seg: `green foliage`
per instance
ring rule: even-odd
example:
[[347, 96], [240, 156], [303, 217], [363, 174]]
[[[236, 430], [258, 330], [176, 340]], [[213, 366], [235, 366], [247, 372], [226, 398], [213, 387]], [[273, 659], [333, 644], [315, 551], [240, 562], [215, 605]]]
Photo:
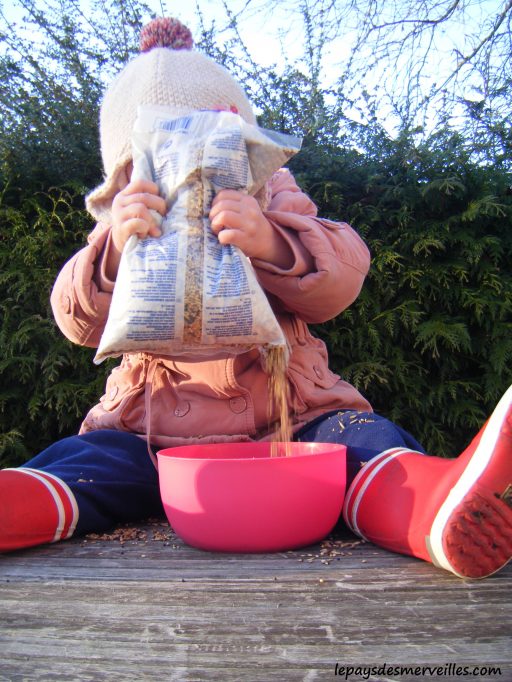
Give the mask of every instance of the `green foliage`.
[[77, 201], [82, 203], [82, 193], [79, 188], [53, 189], [24, 200], [18, 209], [8, 205], [20, 196], [5, 186], [0, 196], [0, 222], [3, 226], [0, 242], [0, 344], [2, 351], [0, 362], [0, 467], [19, 463], [60, 437], [76, 432], [83, 415], [101, 393], [106, 369], [100, 372], [92, 364], [91, 351], [75, 347], [62, 337], [53, 320], [49, 299], [54, 280], [64, 261], [82, 245], [92, 224], [83, 211], [77, 208]]
[[[259, 67], [235, 38], [219, 47], [215, 28], [205, 28], [198, 46], [230, 69], [243, 82], [259, 111], [261, 125], [304, 136], [303, 151], [289, 163], [298, 181], [318, 204], [320, 215], [351, 223], [370, 245], [373, 266], [358, 300], [335, 320], [315, 328], [328, 344], [333, 369], [363, 392], [378, 411], [410, 431], [432, 453], [454, 455], [470, 440], [512, 378], [512, 273], [512, 205], [510, 169], [510, 123], [492, 110], [470, 108], [465, 128], [456, 132], [447, 127], [429, 136], [404, 128], [395, 140], [390, 138], [377, 122], [375, 101], [368, 97], [360, 113], [367, 126], [351, 121], [344, 109], [355, 110], [346, 93], [321, 90], [319, 84], [318, 61], [312, 52], [305, 60], [306, 70], [291, 64], [280, 70]], [[135, 0], [92, 1], [90, 16], [80, 15], [80, 3], [50, 0], [41, 12], [37, 0], [23, 0], [30, 22], [45, 31], [45, 40], [35, 45], [9, 29], [0, 31], [0, 260], [0, 466], [18, 464], [58, 438], [75, 432], [86, 411], [101, 395], [110, 363], [95, 368], [91, 350], [73, 347], [56, 328], [48, 302], [52, 285], [64, 262], [83, 245], [92, 224], [83, 207], [83, 195], [101, 180], [96, 116], [104, 81], [134, 52], [145, 6]], [[98, 22], [97, 9], [109, 20]]]
[[372, 269], [360, 297], [347, 312], [317, 330], [329, 346], [333, 364], [342, 377], [359, 387], [376, 409], [412, 432], [431, 452], [454, 456], [482, 423], [512, 379], [510, 360], [512, 353], [512, 274], [509, 267], [512, 257], [512, 201], [507, 189], [510, 176], [496, 169], [476, 164], [464, 149], [464, 139], [446, 130], [419, 147], [405, 134], [395, 142], [376, 131], [363, 130], [364, 153], [314, 149], [303, 166], [300, 156], [293, 162], [297, 173], [326, 216], [342, 216], [363, 234], [372, 252]]
[[89, 3], [86, 11], [80, 8], [80, 3], [49, 0], [43, 4], [35, 0], [24, 0], [21, 4], [24, 11], [16, 26], [9, 24], [0, 25], [0, 115], [2, 134], [0, 138], [0, 181], [22, 187], [24, 191], [35, 191], [66, 184], [71, 180], [91, 187], [101, 182], [101, 164], [98, 133], [99, 104], [105, 85], [138, 48], [138, 38], [142, 24], [142, 14], [149, 11], [145, 5], [134, 0], [112, 0]]
[[145, 6], [137, 1], [111, 0], [89, 3], [86, 17], [79, 4], [50, 0], [43, 5], [35, 0], [23, 0], [23, 17], [15, 25], [4, 23], [0, 28], [0, 222], [0, 341], [2, 352], [0, 362], [0, 466], [19, 463], [60, 437], [75, 433], [86, 411], [101, 395], [109, 362], [100, 371], [92, 365], [92, 351], [75, 347], [65, 339], [55, 325], [49, 303], [49, 297], [55, 278], [65, 261], [83, 245], [93, 223], [82, 208], [84, 195], [102, 180], [98, 133], [98, 109], [105, 83], [136, 50]]

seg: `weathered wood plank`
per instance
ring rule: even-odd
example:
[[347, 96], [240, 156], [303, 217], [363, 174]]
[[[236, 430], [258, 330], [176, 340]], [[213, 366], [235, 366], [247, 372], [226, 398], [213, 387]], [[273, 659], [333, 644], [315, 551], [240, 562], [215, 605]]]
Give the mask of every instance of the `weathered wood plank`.
[[[501, 666], [501, 676], [464, 676], [463, 680], [512, 679], [512, 620], [510, 607], [512, 572], [510, 568], [484, 581], [464, 581], [415, 559], [394, 555], [367, 544], [349, 545], [355, 538], [342, 534], [330, 548], [324, 545], [288, 553], [244, 555], [215, 554], [191, 549], [169, 533], [155, 541], [154, 526], [141, 526], [140, 539], [121, 543], [117, 540], [75, 540], [0, 557], [0, 680], [6, 680], [233, 680], [321, 680], [335, 677], [335, 665], [420, 665]], [[423, 679], [415, 675], [376, 676], [372, 680]], [[366, 679], [363, 675], [352, 674], [351, 680]], [[444, 674], [426, 679], [449, 679]]]

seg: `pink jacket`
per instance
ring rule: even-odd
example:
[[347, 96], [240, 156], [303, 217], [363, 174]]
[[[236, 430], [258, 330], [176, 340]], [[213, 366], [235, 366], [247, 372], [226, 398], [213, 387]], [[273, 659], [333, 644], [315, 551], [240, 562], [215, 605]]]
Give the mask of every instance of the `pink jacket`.
[[[310, 334], [306, 323], [320, 323], [336, 316], [357, 298], [368, 270], [370, 259], [367, 247], [350, 226], [318, 218], [316, 206], [297, 186], [290, 172], [284, 169], [275, 174], [270, 183], [271, 197], [265, 216], [288, 242], [295, 256], [294, 266], [286, 272], [266, 262], [252, 261], [260, 282], [266, 291], [292, 350], [288, 369], [294, 430], [325, 411], [344, 408], [370, 410], [370, 405], [354, 388], [329, 370], [325, 344]], [[126, 354], [108, 378], [105, 394], [86, 416], [80, 433], [98, 429], [113, 429], [129, 431], [150, 439], [155, 446], [164, 447], [201, 442], [234, 441], [267, 439], [277, 426], [268, 420], [268, 378], [262, 368], [258, 349], [235, 357], [190, 363], [143, 353]], [[100, 222], [89, 236], [88, 244], [65, 264], [55, 283], [51, 301], [57, 323], [68, 339], [81, 345], [97, 347], [107, 319], [114, 283], [106, 278], [103, 266], [104, 256], [109, 246], [110, 227]]]

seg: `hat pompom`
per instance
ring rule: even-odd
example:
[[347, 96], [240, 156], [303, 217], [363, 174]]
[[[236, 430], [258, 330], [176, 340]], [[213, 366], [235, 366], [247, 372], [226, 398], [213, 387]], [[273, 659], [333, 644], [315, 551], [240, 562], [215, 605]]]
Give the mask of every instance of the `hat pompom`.
[[193, 44], [193, 39], [190, 30], [177, 19], [160, 17], [153, 20], [142, 29], [140, 39], [140, 52], [147, 52], [156, 47], [165, 47], [177, 50], [184, 49], [192, 50]]

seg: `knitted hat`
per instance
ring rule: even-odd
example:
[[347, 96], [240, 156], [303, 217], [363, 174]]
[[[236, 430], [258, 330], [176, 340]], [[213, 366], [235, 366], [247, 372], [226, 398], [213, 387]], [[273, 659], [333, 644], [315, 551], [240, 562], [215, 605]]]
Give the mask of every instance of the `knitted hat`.
[[236, 112], [250, 124], [257, 123], [248, 99], [240, 86], [224, 68], [206, 56], [192, 49], [193, 43], [190, 31], [176, 19], [158, 18], [149, 23], [141, 32], [140, 54], [126, 65], [105, 93], [100, 112], [100, 139], [105, 178], [103, 183], [86, 197], [86, 207], [97, 220], [109, 220], [113, 196], [127, 185], [126, 166], [132, 158], [131, 139], [138, 106], [142, 104], [163, 105], [179, 110], [224, 109]]

